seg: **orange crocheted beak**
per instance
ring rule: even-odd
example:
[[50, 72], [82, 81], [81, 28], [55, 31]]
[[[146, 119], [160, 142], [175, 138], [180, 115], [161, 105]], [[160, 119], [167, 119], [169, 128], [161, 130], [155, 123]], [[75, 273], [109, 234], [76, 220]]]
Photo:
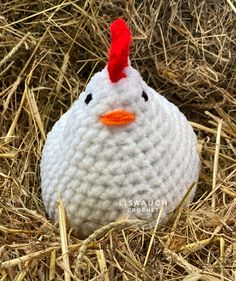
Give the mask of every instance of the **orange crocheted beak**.
[[102, 124], [108, 126], [120, 126], [127, 125], [131, 123], [135, 120], [135, 116], [134, 114], [124, 110], [113, 110], [115, 111], [105, 113], [105, 114], [100, 117], [100, 119], [99, 119]]

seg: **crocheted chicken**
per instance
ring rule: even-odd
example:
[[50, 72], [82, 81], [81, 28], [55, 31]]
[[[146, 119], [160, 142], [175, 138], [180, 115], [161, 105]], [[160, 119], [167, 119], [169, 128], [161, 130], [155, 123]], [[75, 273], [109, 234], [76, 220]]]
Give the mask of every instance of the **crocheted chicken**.
[[[70, 222], [80, 237], [86, 237], [95, 230], [108, 223], [122, 217], [139, 218], [149, 221], [155, 220], [161, 207], [163, 218], [180, 203], [192, 184], [197, 182], [198, 178], [200, 165], [196, 147], [197, 141], [193, 130], [186, 118], [177, 107], [146, 84], [138, 72], [130, 64], [129, 57], [129, 47], [132, 39], [130, 31], [122, 19], [117, 19], [111, 26], [111, 44], [108, 64], [102, 71], [95, 74], [80, 97], [71, 107], [55, 124], [49, 133], [42, 153], [41, 170], [41, 183], [43, 200], [50, 217], [57, 219], [57, 202], [59, 198], [63, 201]], [[190, 197], [192, 198], [195, 188], [193, 188]]]

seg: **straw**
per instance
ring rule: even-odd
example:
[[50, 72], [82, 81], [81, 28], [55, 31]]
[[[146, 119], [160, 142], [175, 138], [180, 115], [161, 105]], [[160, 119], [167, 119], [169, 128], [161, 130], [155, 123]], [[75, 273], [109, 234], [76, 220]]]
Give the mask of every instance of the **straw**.
[[[48, 1], [10, 0], [1, 2], [0, 29], [0, 206], [0, 281], [41, 280], [146, 280], [222, 281], [235, 280], [236, 273], [235, 244], [236, 191], [236, 66], [235, 0], [206, 1], [202, 0], [180, 1], [101, 1], [57, 0]], [[50, 220], [43, 205], [40, 186], [40, 165], [41, 153], [46, 136], [60, 116], [67, 111], [85, 88], [90, 78], [105, 67], [110, 39], [109, 24], [118, 17], [122, 17], [132, 30], [133, 39], [130, 57], [131, 63], [149, 85], [179, 107], [193, 127], [198, 138], [201, 163], [201, 172], [194, 201], [179, 205], [166, 223], [157, 220], [152, 227], [143, 229], [141, 223], [135, 220], [131, 223], [121, 220], [105, 225], [82, 242], [66, 224], [65, 211], [60, 204], [60, 219], [55, 222]]]

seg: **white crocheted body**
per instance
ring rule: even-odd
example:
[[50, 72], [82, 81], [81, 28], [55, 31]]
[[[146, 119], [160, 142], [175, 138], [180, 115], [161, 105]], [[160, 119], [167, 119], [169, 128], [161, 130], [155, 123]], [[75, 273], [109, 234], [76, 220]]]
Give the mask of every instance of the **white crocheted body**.
[[[56, 201], [61, 198], [65, 206], [70, 222], [81, 236], [86, 236], [96, 229], [123, 216], [137, 217], [137, 213], [130, 211], [134, 200], [138, 199], [153, 200], [164, 207], [164, 215], [177, 206], [193, 182], [197, 182], [199, 171], [199, 159], [196, 148], [196, 137], [191, 126], [177, 107], [146, 85], [136, 70], [129, 66], [126, 70], [127, 77], [115, 83], [110, 82], [106, 68], [93, 77], [80, 97], [64, 115], [59, 120], [48, 135], [42, 154], [41, 169], [42, 192], [45, 205], [50, 217], [57, 218]], [[123, 109], [135, 113], [136, 119], [133, 123], [125, 126], [115, 127], [105, 126], [99, 122], [99, 115], [115, 109]], [[88, 94], [92, 94], [92, 101], [88, 104], [84, 103]], [[149, 99], [145, 100], [142, 96], [144, 90]], [[154, 211], [147, 219], [154, 218], [156, 214]]]

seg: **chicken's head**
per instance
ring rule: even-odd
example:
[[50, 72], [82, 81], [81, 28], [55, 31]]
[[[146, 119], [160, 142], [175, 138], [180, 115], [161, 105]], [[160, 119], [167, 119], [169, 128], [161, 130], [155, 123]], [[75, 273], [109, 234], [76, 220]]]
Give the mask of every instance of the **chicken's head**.
[[111, 45], [109, 53], [109, 60], [107, 65], [102, 71], [97, 73], [92, 77], [85, 90], [80, 97], [80, 102], [83, 103], [83, 111], [87, 112], [87, 117], [93, 119], [92, 121], [96, 123], [97, 120], [100, 125], [107, 127], [112, 130], [112, 128], [122, 128], [122, 130], [130, 130], [133, 126], [138, 124], [141, 113], [147, 112], [147, 115], [152, 115], [152, 100], [151, 96], [156, 93], [144, 82], [140, 74], [131, 66], [129, 58], [129, 47], [132, 39], [131, 34], [126, 24], [122, 19], [117, 19], [111, 26]]

